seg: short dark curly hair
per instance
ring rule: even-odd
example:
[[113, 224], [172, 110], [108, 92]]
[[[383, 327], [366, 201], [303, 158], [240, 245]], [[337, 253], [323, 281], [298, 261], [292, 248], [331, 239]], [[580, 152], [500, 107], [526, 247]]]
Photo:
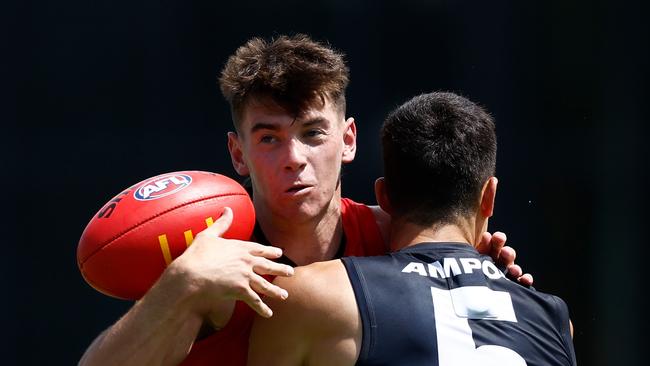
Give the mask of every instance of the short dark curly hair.
[[291, 36], [283, 35], [268, 41], [260, 38], [253, 38], [237, 49], [235, 53], [228, 59], [219, 79], [220, 88], [225, 98], [230, 104], [234, 125], [238, 128], [243, 108], [251, 98], [268, 98], [293, 116], [299, 116], [301, 112], [317, 103], [324, 105], [326, 98], [330, 99], [341, 112], [345, 113], [345, 93], [349, 78], [349, 71], [344, 61], [344, 56], [329, 46], [315, 41], [303, 33]]
[[493, 119], [484, 109], [465, 98], [452, 93], [436, 92], [417, 96], [408, 101], [389, 114], [382, 128], [382, 140], [385, 178], [388, 196], [396, 216], [422, 226], [457, 223], [458, 218], [471, 214], [477, 207], [483, 184], [495, 173], [497, 143]]

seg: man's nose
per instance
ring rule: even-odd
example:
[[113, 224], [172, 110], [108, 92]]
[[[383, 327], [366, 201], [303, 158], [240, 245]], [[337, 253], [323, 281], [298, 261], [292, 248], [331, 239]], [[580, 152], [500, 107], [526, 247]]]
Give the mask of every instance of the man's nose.
[[300, 170], [305, 167], [307, 162], [306, 155], [306, 146], [302, 143], [296, 139], [291, 139], [287, 142], [285, 158], [284, 168], [291, 171], [296, 171]]

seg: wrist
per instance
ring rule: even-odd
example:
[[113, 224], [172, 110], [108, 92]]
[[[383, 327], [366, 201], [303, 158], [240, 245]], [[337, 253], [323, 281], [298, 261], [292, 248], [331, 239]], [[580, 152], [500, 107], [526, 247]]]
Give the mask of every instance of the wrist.
[[232, 298], [228, 298], [212, 285], [203, 277], [196, 274], [192, 269], [185, 266], [179, 260], [179, 263], [172, 262], [161, 277], [160, 284], [165, 296], [175, 298], [176, 302], [173, 306], [177, 307], [179, 312], [208, 321], [216, 328], [224, 327], [230, 318], [233, 311], [236, 300]]
[[173, 261], [162, 274], [156, 283], [142, 300], [154, 305], [167, 308], [173, 314], [177, 317], [186, 319], [203, 317], [199, 309], [199, 300], [201, 290], [191, 278], [191, 274], [181, 266], [176, 266]]

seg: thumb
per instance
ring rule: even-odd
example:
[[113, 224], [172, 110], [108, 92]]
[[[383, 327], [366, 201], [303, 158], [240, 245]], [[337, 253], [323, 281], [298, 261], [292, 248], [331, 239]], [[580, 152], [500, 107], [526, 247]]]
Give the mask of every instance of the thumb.
[[222, 237], [224, 233], [228, 230], [231, 225], [233, 221], [233, 214], [232, 210], [228, 207], [224, 207], [224, 210], [221, 216], [214, 223], [201, 232], [205, 235], [212, 237], [216, 236], [218, 237]]

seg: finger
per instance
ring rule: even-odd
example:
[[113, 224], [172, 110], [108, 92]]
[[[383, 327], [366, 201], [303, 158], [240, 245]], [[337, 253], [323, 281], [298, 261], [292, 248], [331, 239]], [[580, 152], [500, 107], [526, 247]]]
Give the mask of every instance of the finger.
[[249, 288], [246, 288], [243, 293], [241, 299], [244, 302], [261, 316], [267, 318], [271, 317], [273, 314], [272, 310], [264, 303], [258, 293]]
[[253, 268], [254, 272], [260, 275], [270, 275], [288, 277], [294, 275], [294, 270], [291, 266], [274, 262], [264, 258], [259, 258], [253, 263]]
[[522, 277], [523, 272], [520, 266], [515, 264], [514, 264], [507, 267], [507, 273], [509, 277], [513, 279], [518, 279], [521, 275]]
[[271, 283], [259, 275], [254, 274], [251, 278], [250, 283], [252, 289], [259, 294], [278, 299], [283, 300], [288, 297], [288, 292], [278, 286]]
[[488, 255], [491, 254], [490, 239], [491, 241], [492, 236], [489, 232], [485, 232], [481, 234], [477, 247], [477, 251], [482, 254]]
[[519, 277], [517, 280], [520, 284], [527, 286], [532, 286], [534, 280], [532, 275], [527, 273]]
[[514, 264], [516, 257], [516, 252], [514, 248], [508, 246], [504, 246], [501, 250], [497, 259], [498, 260], [498, 264], [505, 267], [508, 267]]
[[249, 247], [249, 253], [254, 256], [268, 258], [272, 259], [282, 257], [282, 249], [276, 247], [259, 244], [258, 243], [248, 242], [247, 246]]
[[499, 258], [499, 257], [506, 242], [507, 238], [505, 234], [501, 232], [495, 232], [492, 236], [490, 240], [490, 248], [491, 246], [490, 252], [493, 259]]
[[232, 210], [228, 207], [224, 207], [224, 210], [222, 214], [214, 223], [204, 230], [199, 233], [205, 235], [213, 237], [215, 236], [220, 237], [228, 230], [232, 223], [233, 219], [233, 214]]

